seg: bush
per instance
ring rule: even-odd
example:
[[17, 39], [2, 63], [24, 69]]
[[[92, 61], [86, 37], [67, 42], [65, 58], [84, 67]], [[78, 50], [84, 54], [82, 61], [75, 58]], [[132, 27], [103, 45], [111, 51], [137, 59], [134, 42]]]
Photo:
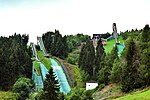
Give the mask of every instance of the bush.
[[74, 88], [73, 88], [71, 92], [67, 95], [66, 96], [65, 100], [93, 100], [92, 95], [94, 92], [93, 90], [95, 89], [91, 90], [87, 90], [87, 91], [82, 88], [76, 88], [78, 87]]
[[110, 80], [109, 80], [108, 76], [110, 75], [110, 68], [108, 66], [104, 66], [106, 67], [101, 68], [98, 73], [97, 79], [100, 84], [108, 84]]
[[84, 91], [82, 88], [73, 88], [69, 94], [67, 94], [65, 100], [81, 100], [82, 99], [82, 95]]
[[19, 95], [20, 94], [16, 93], [8, 92], [0, 91], [0, 100], [18, 100], [19, 98], [18, 99]]
[[32, 81], [31, 80], [27, 78], [22, 77], [18, 79], [13, 86], [13, 90], [11, 90], [15, 93], [19, 93], [19, 99], [23, 100], [27, 98], [28, 96], [29, 98], [29, 93], [30, 93], [33, 86]]
[[113, 62], [113, 66], [111, 72], [111, 76], [110, 74], [109, 78], [112, 84], [113, 83], [117, 83], [121, 81], [121, 72], [123, 64], [121, 61], [116, 59], [114, 63]]
[[68, 63], [76, 65], [75, 64], [76, 62], [74, 58], [70, 57], [68, 57], [67, 60]]
[[35, 96], [35, 100], [45, 100], [43, 99], [45, 96], [45, 92], [42, 90], [40, 90]]
[[82, 100], [93, 100], [92, 94], [94, 94], [90, 91], [84, 91], [82, 95]]
[[83, 70], [81, 70], [82, 81], [86, 83], [90, 78], [89, 74], [85, 71]]
[[98, 91], [101, 91], [105, 86], [105, 84], [101, 84], [99, 85], [95, 88], [97, 92]]

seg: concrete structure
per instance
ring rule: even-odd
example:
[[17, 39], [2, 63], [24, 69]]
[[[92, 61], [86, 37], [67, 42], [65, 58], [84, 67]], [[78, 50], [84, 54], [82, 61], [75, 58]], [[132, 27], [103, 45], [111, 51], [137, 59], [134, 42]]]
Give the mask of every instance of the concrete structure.
[[91, 81], [86, 82], [86, 90], [88, 90], [95, 89], [98, 85], [98, 83], [94, 81], [91, 80]]
[[116, 23], [113, 23], [112, 27], [113, 29], [113, 37], [115, 38], [116, 42], [116, 44], [119, 44], [118, 37], [117, 28]]

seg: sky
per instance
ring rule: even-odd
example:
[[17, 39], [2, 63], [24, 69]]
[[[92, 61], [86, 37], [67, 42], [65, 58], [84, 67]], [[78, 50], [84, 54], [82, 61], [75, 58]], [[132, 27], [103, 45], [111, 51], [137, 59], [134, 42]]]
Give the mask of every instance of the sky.
[[56, 28], [64, 37], [64, 35], [68, 35], [80, 33], [86, 34], [92, 36], [92, 34], [99, 34], [108, 32], [112, 33], [112, 24], [116, 22], [118, 32], [122, 31], [123, 32], [127, 30], [136, 29], [134, 28], [141, 29], [147, 24], [150, 24], [150, 12], [149, 14], [150, 6], [150, 0], [0, 0], [0, 36], [7, 36], [12, 35], [15, 33], [26, 34], [24, 33], [29, 34], [29, 42], [36, 42], [36, 37], [38, 36], [42, 36], [42, 34], [47, 32], [50, 31], [54, 31]]

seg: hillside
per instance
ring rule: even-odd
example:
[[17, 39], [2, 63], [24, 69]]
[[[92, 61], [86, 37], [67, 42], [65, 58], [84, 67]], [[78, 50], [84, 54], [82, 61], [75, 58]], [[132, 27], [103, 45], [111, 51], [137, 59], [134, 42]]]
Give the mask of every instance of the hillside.
[[134, 92], [121, 97], [114, 99], [115, 100], [150, 100], [150, 94], [149, 96], [150, 92], [150, 89], [148, 88], [140, 91], [138, 91]]
[[8, 92], [0, 91], [0, 100], [17, 100], [19, 96], [17, 93]]
[[150, 100], [150, 94], [149, 96], [150, 92], [150, 87], [146, 88], [141, 90], [141, 89], [133, 91], [134, 92], [129, 93], [125, 93], [121, 92], [120, 86], [116, 84], [110, 84], [106, 86], [102, 89], [100, 90], [102, 91], [95, 91], [97, 92], [93, 93], [93, 96], [94, 100]]
[[[110, 53], [116, 43], [116, 41], [113, 37], [113, 39], [107, 41], [107, 44], [104, 46], [106, 54]], [[123, 38], [121, 37], [123, 36], [119, 36], [118, 40], [120, 41], [120, 44], [123, 44], [124, 42]]]
[[100, 91], [96, 91], [96, 92], [92, 94], [94, 95], [92, 95], [94, 100], [104, 100], [110, 98], [119, 97], [117, 96], [122, 96], [123, 94], [121, 91], [120, 86], [117, 84], [110, 84], [108, 85], [107, 85], [102, 89]]

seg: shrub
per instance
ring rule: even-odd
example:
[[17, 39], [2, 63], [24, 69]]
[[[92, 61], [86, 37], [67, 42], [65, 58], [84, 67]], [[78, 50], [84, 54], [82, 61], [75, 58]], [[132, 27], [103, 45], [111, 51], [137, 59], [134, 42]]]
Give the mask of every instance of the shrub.
[[28, 96], [29, 98], [29, 93], [30, 93], [33, 85], [31, 80], [27, 78], [22, 77], [18, 79], [13, 86], [13, 92], [15, 93], [19, 93], [19, 99], [23, 100], [27, 98]]

